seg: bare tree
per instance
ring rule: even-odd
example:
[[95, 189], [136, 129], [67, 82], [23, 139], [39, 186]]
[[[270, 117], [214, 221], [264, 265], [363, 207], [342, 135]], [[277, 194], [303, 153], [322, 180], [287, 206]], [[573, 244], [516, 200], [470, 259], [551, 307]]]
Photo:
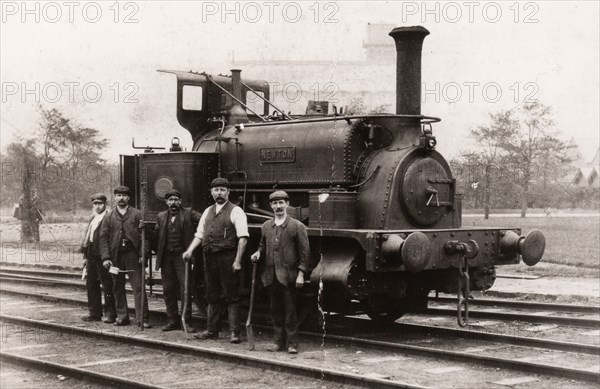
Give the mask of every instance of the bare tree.
[[470, 159], [474, 159], [478, 160], [481, 166], [483, 178], [482, 189], [484, 191], [483, 202], [485, 219], [489, 218], [491, 203], [491, 194], [494, 188], [497, 183], [503, 167], [498, 164], [505, 153], [503, 145], [507, 139], [513, 137], [518, 129], [518, 122], [514, 119], [512, 110], [507, 110], [494, 114], [490, 114], [491, 123], [488, 125], [479, 126], [475, 129], [470, 130], [470, 134], [479, 145], [479, 150], [471, 153]]
[[517, 112], [518, 128], [511, 136], [506, 138], [502, 146], [507, 152], [507, 159], [512, 166], [519, 174], [515, 174], [515, 180], [520, 189], [521, 207], [521, 217], [525, 217], [529, 202], [532, 184], [541, 178], [547, 169], [546, 164], [550, 161], [560, 161], [566, 159], [566, 145], [555, 136], [554, 122], [552, 118], [551, 108], [540, 103], [536, 102], [523, 105]]
[[[58, 109], [46, 109], [39, 107], [40, 121], [34, 138], [22, 140], [8, 146], [6, 152], [2, 157], [15, 172], [9, 171], [2, 178], [3, 195], [0, 201], [5, 205], [13, 202], [22, 195], [20, 186], [36, 187], [40, 194], [38, 206], [62, 208], [66, 207], [75, 213], [79, 205], [91, 192], [104, 191], [112, 185], [115, 176], [114, 169], [101, 158], [100, 154], [108, 144], [108, 140], [101, 137], [98, 130], [77, 124], [74, 120], [68, 118]], [[25, 183], [24, 179], [29, 179], [31, 183]], [[19, 174], [15, 174], [17, 169]]]
[[21, 225], [21, 233], [20, 240], [25, 243], [39, 242], [40, 238], [39, 231], [39, 223], [41, 216], [39, 205], [39, 199], [35, 190], [36, 168], [35, 162], [36, 158], [33, 139], [26, 140], [22, 139], [10, 144], [7, 149], [7, 154], [19, 167], [18, 172], [21, 183], [20, 187], [19, 206]]
[[90, 167], [103, 162], [100, 156], [100, 151], [104, 149], [108, 144], [108, 140], [104, 138], [99, 138], [99, 132], [95, 129], [74, 125], [70, 125], [62, 132], [62, 141], [64, 148], [62, 157], [64, 169], [69, 173], [65, 183], [69, 190], [71, 205], [71, 211], [75, 215], [78, 204], [78, 199], [82, 194], [82, 189], [85, 190], [91, 185], [95, 185], [95, 182], [90, 182], [90, 177], [87, 173]]

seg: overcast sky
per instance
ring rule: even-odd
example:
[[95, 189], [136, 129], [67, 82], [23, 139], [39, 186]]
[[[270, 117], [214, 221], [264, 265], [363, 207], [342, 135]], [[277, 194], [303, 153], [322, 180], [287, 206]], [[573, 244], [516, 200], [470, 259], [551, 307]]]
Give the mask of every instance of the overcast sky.
[[[599, 10], [597, 1], [508, 2], [312, 2], [194, 2], [190, 1], [112, 2], [28, 2], [26, 11], [20, 2], [2, 1], [0, 73], [2, 83], [1, 130], [3, 148], [17, 137], [32, 134], [38, 121], [37, 105], [59, 109], [80, 123], [96, 128], [112, 142], [104, 157], [117, 161], [118, 154], [131, 154], [131, 138], [135, 136], [137, 144], [167, 146], [172, 136], [179, 136], [186, 147], [191, 148], [191, 137], [178, 124], [175, 115], [175, 78], [155, 69], [173, 69], [228, 73], [232, 51], [237, 60], [364, 60], [367, 23], [382, 23], [400, 26], [423, 25], [432, 33], [425, 41], [423, 56], [423, 82], [433, 89], [438, 82], [438, 92], [428, 94], [421, 112], [444, 119], [434, 129], [442, 152], [450, 156], [465, 148], [467, 130], [485, 122], [487, 113], [521, 105], [528, 96], [552, 107], [557, 126], [565, 139], [575, 137], [586, 158], [591, 159], [599, 144]], [[261, 78], [260, 74], [241, 73], [248, 78]], [[287, 83], [294, 80], [267, 80]], [[457, 99], [457, 84], [462, 95]]]

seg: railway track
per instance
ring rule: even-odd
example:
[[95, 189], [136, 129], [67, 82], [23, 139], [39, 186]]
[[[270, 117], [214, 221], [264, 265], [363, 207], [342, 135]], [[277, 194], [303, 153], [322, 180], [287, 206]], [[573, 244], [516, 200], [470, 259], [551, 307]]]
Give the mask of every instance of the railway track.
[[[531, 314], [508, 312], [476, 311], [469, 309], [469, 318], [508, 321], [517, 321], [533, 323], [556, 324], [566, 326], [570, 326], [592, 328], [596, 329], [600, 328], [600, 320], [596, 318], [562, 317], [564, 316], [547, 316], [543, 314]], [[456, 308], [429, 308], [423, 313], [433, 316], [456, 316], [457, 312]]]
[[[410, 332], [449, 336], [459, 338], [467, 338], [475, 340], [480, 340], [488, 342], [498, 342], [508, 344], [523, 345], [561, 351], [569, 351], [586, 354], [600, 355], [600, 346], [598, 345], [570, 342], [565, 342], [547, 339], [541, 339], [512, 335], [497, 334], [490, 332], [480, 331], [471, 328], [466, 330], [447, 327], [435, 326], [420, 324], [392, 323], [393, 331], [400, 333]], [[11, 290], [7, 293], [9, 293], [48, 299], [54, 301], [62, 303], [68, 303], [84, 307], [88, 305], [84, 298], [80, 299], [70, 298], [62, 296], [53, 296], [46, 294], [34, 294], [27, 292]], [[343, 321], [345, 326], [364, 332], [372, 330], [373, 325], [372, 321], [359, 318], [345, 317], [339, 320]], [[151, 310], [151, 314], [158, 319], [162, 319], [165, 317], [163, 312]], [[317, 337], [321, 337], [321, 334], [310, 332], [305, 332], [306, 335]], [[262, 328], [268, 331], [270, 327], [263, 323]], [[198, 317], [202, 319], [206, 319], [202, 316]]]
[[[394, 323], [386, 329], [399, 333], [425, 333], [436, 336], [445, 336], [490, 342], [497, 342], [506, 344], [523, 345], [553, 350], [594, 355], [600, 355], [600, 346], [598, 345], [542, 339], [512, 335], [499, 334], [471, 329], [460, 329], [419, 324]], [[41, 299], [83, 307], [87, 307], [87, 301], [83, 298], [76, 298], [61, 296], [55, 296], [47, 294], [37, 294], [32, 292], [0, 288], [0, 292], [23, 296], [30, 296]], [[367, 332], [373, 330], [372, 321], [359, 318], [343, 317], [336, 323], [336, 327], [347, 327], [360, 332]], [[162, 321], [166, 317], [163, 311], [154, 310], [150, 309], [150, 315]], [[323, 334], [305, 331], [301, 334], [315, 338], [321, 338]], [[265, 331], [270, 331], [270, 325], [265, 323], [255, 325]], [[357, 337], [347, 336], [340, 339], [352, 342], [357, 341]], [[205, 316], [194, 316], [204, 321]], [[334, 337], [333, 332], [324, 337]], [[392, 349], [391, 345], [386, 345], [386, 349]], [[132, 307], [131, 313], [135, 312]]]
[[[481, 307], [510, 308], [537, 311], [554, 311], [578, 313], [593, 314], [600, 314], [600, 306], [565, 304], [545, 303], [529, 301], [518, 301], [494, 299], [478, 299], [469, 299], [469, 305]], [[431, 302], [445, 304], [456, 304], [456, 297], [430, 297], [429, 301]]]
[[[537, 313], [535, 314], [518, 312], [478, 311], [469, 309], [469, 317], [476, 319], [482, 319], [508, 321], [519, 321], [532, 323], [553, 324], [591, 328], [600, 328], [600, 319], [591, 317], [556, 316], [568, 313], [595, 316], [600, 315], [600, 307], [588, 306], [538, 303], [534, 302], [514, 302], [505, 300], [477, 299], [468, 301], [470, 306], [499, 309], [513, 308]], [[4, 270], [0, 272], [0, 280], [25, 283], [64, 286], [70, 286], [78, 288], [86, 288], [79, 275], [76, 281], [73, 273], [63, 273], [57, 278], [50, 277], [49, 271], [26, 271], [22, 270], [18, 272]], [[429, 308], [423, 313], [432, 316], [456, 316], [456, 307], [449, 308]], [[456, 299], [448, 298], [430, 298], [432, 302], [445, 305], [456, 304]], [[153, 293], [158, 297], [162, 297], [162, 290], [154, 288]], [[544, 312], [551, 312], [555, 315], [545, 315]]]
[[[370, 350], [392, 352], [396, 355], [408, 355], [429, 358], [438, 358], [443, 360], [503, 369], [560, 377], [566, 377], [584, 382], [598, 382], [600, 376], [597, 372], [569, 367], [535, 362], [535, 358], [528, 361], [527, 357], [516, 360], [512, 357], [496, 357], [492, 355], [482, 355], [482, 353], [465, 352], [429, 347], [411, 345], [412, 340], [406, 338], [406, 331], [411, 329], [422, 334], [424, 327], [410, 326], [399, 324], [396, 329], [401, 329], [402, 338], [404, 342], [368, 339], [364, 337], [337, 335], [330, 329], [336, 326], [330, 326], [329, 332], [323, 339], [323, 334], [303, 332], [303, 336], [318, 342], [325, 338], [328, 342], [342, 343], [345, 347], [358, 347]], [[596, 357], [599, 353], [598, 347], [587, 345], [562, 344], [561, 342], [552, 342], [537, 340], [528, 347], [545, 347], [556, 350], [563, 349], [569, 349], [576, 352], [581, 352], [581, 347], [586, 350], [582, 353]], [[27, 295], [37, 298], [82, 306], [85, 306], [85, 300], [69, 299], [61, 297], [45, 295], [34, 295], [26, 291], [11, 291], [3, 288], [3, 293]], [[458, 331], [454, 333], [445, 331], [445, 335], [449, 339], [462, 333], [462, 339], [471, 339], [483, 340], [488, 344], [490, 340], [485, 333], [476, 333], [472, 331]], [[504, 344], [519, 344], [526, 340], [515, 337], [501, 336], [496, 335], [495, 341]], [[368, 324], [367, 320], [355, 319], [357, 330], [361, 331]], [[154, 318], [159, 317], [164, 321], [162, 312], [151, 312]], [[262, 331], [269, 333], [269, 326], [256, 326]], [[573, 359], [573, 353], [560, 357]], [[440, 337], [436, 337], [436, 341], [445, 341]], [[444, 333], [438, 329], [437, 335]], [[585, 358], [577, 354], [578, 359]], [[520, 354], [523, 350], [521, 345]], [[512, 342], [504, 342], [508, 340]]]
[[51, 374], [61, 373], [73, 378], [93, 383], [102, 383], [111, 387], [124, 388], [159, 389], [166, 389], [166, 386], [153, 385], [109, 374], [96, 372], [88, 369], [84, 369], [73, 366], [69, 366], [56, 363], [39, 358], [34, 358], [0, 351], [0, 359], [5, 363], [9, 363], [22, 368], [32, 368], [53, 373]]
[[[478, 298], [469, 300], [469, 305], [480, 307], [509, 308], [520, 309], [532, 311], [554, 311], [593, 314], [600, 314], [600, 306], [568, 304], [545, 303], [530, 301], [520, 301], [497, 299], [488, 299]], [[0, 275], [14, 277], [20, 275], [34, 276], [52, 279], [64, 279], [81, 280], [81, 272], [52, 270], [45, 270], [26, 268], [8, 267], [0, 264]], [[430, 302], [444, 304], [456, 304], [456, 297], [432, 297], [428, 298]], [[154, 278], [154, 282], [160, 285], [160, 279]]]
[[[361, 387], [404, 388], [417, 388], [421, 386], [406, 384], [402, 382], [385, 380], [325, 369], [319, 369], [299, 364], [233, 353], [225, 351], [142, 338], [125, 334], [113, 333], [96, 329], [82, 328], [21, 317], [0, 314], [0, 319], [4, 326], [8, 323], [18, 326], [18, 332], [25, 330], [33, 331], [39, 339], [41, 333], [46, 334], [47, 338], [58, 337], [59, 341], [54, 349], [50, 343], [34, 345], [43, 346], [44, 354], [60, 351], [60, 355], [50, 354], [53, 360], [61, 360], [62, 363], [44, 361], [44, 356], [31, 357], [2, 352], [0, 356], [12, 361], [29, 363], [39, 368], [56, 368], [60, 372], [84, 379], [99, 379], [104, 382], [126, 387], [145, 388], [185, 387], [194, 386], [211, 387], [207, 381], [215, 380], [199, 376], [199, 371], [181, 367], [197, 365], [203, 370], [221, 370], [218, 387], [225, 386], [254, 386], [250, 383], [260, 375], [262, 386], [318, 386], [326, 382]], [[110, 366], [110, 371], [119, 370], [125, 363], [129, 372], [133, 371], [133, 377], [125, 377], [100, 371], [94, 368]], [[147, 374], [148, 366], [160, 366], [162, 358], [168, 354], [168, 368], [162, 363], [164, 369], [157, 375]], [[89, 348], [90, 338], [94, 338], [94, 353], [81, 354], [81, 348]], [[225, 374], [233, 368], [238, 369], [234, 377], [230, 374]], [[23, 346], [14, 346], [8, 350], [24, 350]], [[75, 357], [80, 361], [73, 364]], [[23, 336], [17, 332], [17, 337]], [[83, 357], [85, 362], [81, 363]]]

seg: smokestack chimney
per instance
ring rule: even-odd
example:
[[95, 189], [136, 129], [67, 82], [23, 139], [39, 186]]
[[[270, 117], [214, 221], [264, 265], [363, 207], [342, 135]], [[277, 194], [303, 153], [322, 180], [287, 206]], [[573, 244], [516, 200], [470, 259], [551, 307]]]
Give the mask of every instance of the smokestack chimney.
[[[241, 74], [241, 70], [237, 69], [231, 69], [232, 79], [232, 94], [239, 100], [241, 100], [242, 96]], [[239, 103], [234, 101], [234, 105]]]
[[[248, 123], [248, 118], [247, 113], [240, 103], [232, 99], [232, 106], [228, 110], [228, 114], [226, 119], [227, 125], [233, 125], [241, 123]], [[237, 69], [231, 69], [232, 81], [232, 95], [240, 101], [243, 101], [242, 98], [241, 70]]]
[[395, 41], [397, 54], [396, 107], [396, 114], [402, 114], [421, 115], [421, 56], [422, 46], [424, 39], [429, 33], [427, 29], [421, 26], [412, 26], [410, 27], [399, 27], [392, 30], [389, 34]]

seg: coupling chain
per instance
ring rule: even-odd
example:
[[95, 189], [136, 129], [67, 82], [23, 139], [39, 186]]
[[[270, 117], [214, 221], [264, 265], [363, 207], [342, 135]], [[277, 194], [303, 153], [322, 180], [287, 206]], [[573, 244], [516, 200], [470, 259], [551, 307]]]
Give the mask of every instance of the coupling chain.
[[457, 319], [459, 327], [465, 327], [468, 322], [468, 300], [470, 296], [470, 289], [469, 266], [468, 259], [463, 256], [459, 259], [458, 276], [458, 288], [457, 295], [458, 299], [457, 312]]

